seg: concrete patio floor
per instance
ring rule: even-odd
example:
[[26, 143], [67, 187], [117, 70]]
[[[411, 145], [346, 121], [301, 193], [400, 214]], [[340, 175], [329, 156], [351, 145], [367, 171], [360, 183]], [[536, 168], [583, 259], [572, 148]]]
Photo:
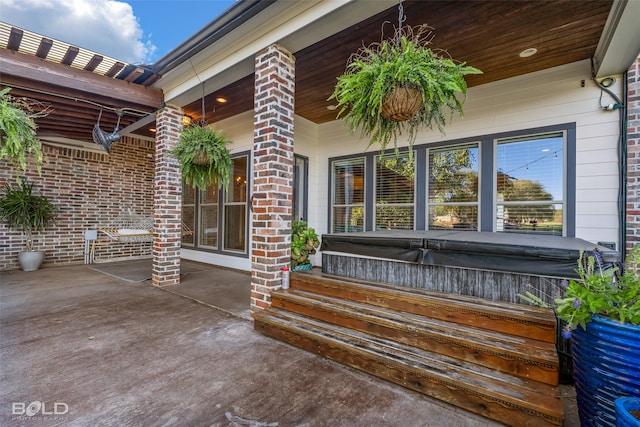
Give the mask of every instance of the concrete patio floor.
[[[0, 426], [253, 426], [490, 426], [499, 424], [444, 403], [415, 393], [256, 333], [249, 317], [249, 273], [184, 261], [182, 285], [161, 289], [151, 286], [149, 281], [129, 281], [106, 274], [86, 265], [54, 267], [27, 273], [20, 271], [0, 272]], [[570, 395], [566, 400], [570, 414], [566, 425], [577, 425]]]

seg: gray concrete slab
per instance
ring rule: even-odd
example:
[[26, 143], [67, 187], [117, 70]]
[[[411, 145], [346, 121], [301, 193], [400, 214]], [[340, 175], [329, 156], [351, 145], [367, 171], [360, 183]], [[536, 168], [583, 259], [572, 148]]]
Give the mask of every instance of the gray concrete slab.
[[[207, 292], [217, 278], [233, 289], [244, 286], [245, 273], [230, 270], [186, 275], [182, 280], [193, 295], [188, 298], [152, 286], [147, 282], [128, 282], [96, 271], [87, 266], [64, 266], [26, 273], [20, 271], [0, 272], [0, 426], [13, 426], [361, 426], [490, 426], [498, 424], [447, 404], [434, 400], [255, 333], [251, 321], [241, 317], [244, 310], [240, 301], [220, 297], [221, 291]], [[194, 300], [208, 298], [218, 292], [217, 301], [226, 301], [227, 308], [217, 309]], [[242, 298], [240, 290], [234, 298]]]

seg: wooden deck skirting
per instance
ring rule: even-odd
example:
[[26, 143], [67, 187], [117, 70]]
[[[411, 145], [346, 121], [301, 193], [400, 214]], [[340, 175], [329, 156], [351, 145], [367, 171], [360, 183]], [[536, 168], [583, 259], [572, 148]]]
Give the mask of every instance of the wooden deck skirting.
[[506, 424], [519, 426], [562, 425], [564, 417], [562, 403], [557, 395], [558, 373], [558, 360], [555, 348], [555, 319], [552, 312], [522, 305], [492, 301], [478, 298], [412, 289], [337, 277], [316, 272], [300, 273], [291, 274], [291, 289], [272, 292], [272, 308], [254, 313], [255, 329], [267, 335], [403, 386]]

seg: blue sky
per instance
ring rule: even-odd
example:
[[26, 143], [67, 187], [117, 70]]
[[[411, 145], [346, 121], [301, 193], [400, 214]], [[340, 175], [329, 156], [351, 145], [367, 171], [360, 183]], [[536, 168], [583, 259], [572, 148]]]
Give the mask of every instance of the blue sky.
[[27, 30], [131, 63], [154, 63], [234, 4], [235, 0], [36, 0], [0, 0], [0, 20]]

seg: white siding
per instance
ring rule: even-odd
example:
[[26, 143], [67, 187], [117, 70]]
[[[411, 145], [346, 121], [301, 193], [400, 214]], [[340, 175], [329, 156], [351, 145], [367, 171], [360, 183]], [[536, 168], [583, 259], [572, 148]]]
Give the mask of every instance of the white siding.
[[[618, 242], [618, 221], [617, 208], [618, 174], [617, 147], [619, 135], [619, 113], [600, 109], [601, 91], [590, 78], [590, 61], [576, 63], [472, 88], [464, 105], [465, 118], [454, 116], [442, 135], [436, 130], [425, 129], [417, 137], [416, 144], [424, 144], [575, 122], [577, 145], [576, 236], [592, 242], [607, 241]], [[309, 158], [309, 224], [321, 234], [328, 232], [329, 158], [366, 152], [368, 141], [349, 131], [340, 120], [318, 125], [297, 116], [294, 127], [295, 137], [295, 152]], [[251, 150], [253, 143], [253, 111], [214, 124], [216, 128], [222, 129], [234, 142], [232, 152]], [[602, 93], [602, 105], [613, 102], [607, 94]], [[321, 265], [320, 255], [311, 260], [316, 265]], [[619, 94], [621, 78], [617, 78], [615, 89]], [[373, 145], [368, 151], [379, 149]]]
[[[425, 130], [418, 135], [416, 144], [423, 144], [574, 122], [576, 123], [577, 153], [576, 173], [577, 177], [576, 236], [591, 241], [618, 241], [618, 224], [617, 207], [618, 173], [617, 149], [619, 128], [618, 113], [600, 109], [601, 91], [590, 78], [590, 61], [576, 63], [469, 89], [467, 99], [464, 105], [465, 118], [454, 116], [451, 122], [445, 129], [447, 135], [442, 135], [436, 130]], [[337, 156], [364, 152], [368, 142], [349, 132], [340, 120], [319, 126], [319, 161], [325, 163], [324, 174], [318, 184], [326, 188], [328, 184], [328, 158]], [[317, 203], [319, 217], [327, 216], [328, 209], [326, 191], [317, 195], [324, 198]], [[602, 105], [613, 102], [607, 93], [602, 93]], [[322, 232], [327, 232], [327, 220], [323, 219], [323, 225]], [[620, 92], [619, 84], [615, 89]]]

